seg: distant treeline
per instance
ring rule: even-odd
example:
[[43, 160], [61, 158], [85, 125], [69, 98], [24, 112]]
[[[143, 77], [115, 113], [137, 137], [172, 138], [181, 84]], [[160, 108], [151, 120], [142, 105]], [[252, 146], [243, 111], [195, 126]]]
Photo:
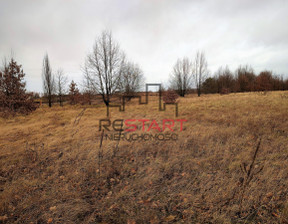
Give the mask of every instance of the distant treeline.
[[[12, 114], [21, 113], [28, 114], [34, 110], [43, 103], [47, 103], [51, 107], [56, 101], [61, 106], [68, 103], [72, 105], [79, 104], [85, 104], [92, 105], [104, 103], [108, 108], [110, 104], [119, 103], [119, 99], [124, 95], [129, 100], [136, 96], [143, 95], [140, 91], [144, 85], [145, 81], [144, 73], [138, 64], [128, 60], [126, 54], [120, 48], [119, 44], [114, 40], [110, 31], [104, 31], [95, 41], [92, 51], [86, 55], [83, 71], [82, 90], [80, 91], [77, 84], [72, 80], [68, 87], [68, 77], [60, 67], [53, 73], [47, 52], [44, 56], [42, 68], [43, 94], [41, 98], [39, 93], [30, 93], [26, 91], [25, 73], [20, 65], [11, 56], [10, 60], [3, 60], [2, 67], [0, 64], [0, 115], [8, 116]], [[175, 103], [179, 95], [183, 98], [187, 94], [196, 92], [199, 97], [204, 93], [217, 93], [226, 94], [232, 92], [266, 91], [279, 90], [288, 90], [288, 79], [284, 80], [282, 76], [275, 75], [272, 71], [265, 70], [256, 75], [251, 66], [239, 66], [235, 72], [231, 72], [228, 67], [220, 67], [213, 77], [209, 77], [210, 73], [205, 53], [201, 51], [197, 51], [193, 58], [186, 57], [177, 59], [172, 69], [169, 80], [169, 85], [162, 95], [165, 103]]]
[[219, 68], [217, 72], [215, 73], [214, 77], [209, 77], [203, 82], [202, 87], [203, 93], [221, 93], [223, 94], [231, 92], [238, 92], [261, 91], [284, 90], [288, 90], [288, 79], [284, 80], [282, 76], [274, 75], [272, 71], [262, 71], [257, 75], [254, 71], [250, 66], [240, 66], [233, 74], [228, 67], [223, 68]]

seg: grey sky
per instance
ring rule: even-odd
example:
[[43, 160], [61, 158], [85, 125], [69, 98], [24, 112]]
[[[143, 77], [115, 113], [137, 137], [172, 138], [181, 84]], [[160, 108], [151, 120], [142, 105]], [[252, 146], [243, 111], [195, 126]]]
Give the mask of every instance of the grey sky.
[[197, 50], [205, 51], [210, 71], [214, 73], [218, 67], [228, 65], [233, 71], [241, 64], [250, 64], [258, 72], [264, 69], [269, 69], [288, 78], [288, 0], [282, 0], [233, 0], [201, 0], [110, 0], [57, 0], [44, 1], [40, 0], [0, 0], [0, 57], [9, 56], [12, 49], [18, 63], [22, 64], [26, 77], [28, 90], [42, 91], [41, 73], [43, 56], [47, 51], [54, 72], [61, 66], [70, 79], [80, 83], [82, 79], [81, 67], [84, 63], [86, 54], [91, 51], [95, 38], [105, 29], [111, 30], [115, 39], [119, 42], [121, 49], [125, 51], [129, 59], [140, 65], [144, 72], [147, 82], [166, 82], [177, 58], [186, 56], [193, 58]]

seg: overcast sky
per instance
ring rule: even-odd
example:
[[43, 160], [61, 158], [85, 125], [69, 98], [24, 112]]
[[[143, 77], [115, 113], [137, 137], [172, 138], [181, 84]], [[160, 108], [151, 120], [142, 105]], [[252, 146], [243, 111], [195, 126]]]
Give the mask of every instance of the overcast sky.
[[216, 71], [218, 67], [228, 65], [233, 72], [240, 64], [249, 64], [258, 72], [265, 69], [271, 70], [288, 78], [288, 0], [206, 0], [80, 0], [46, 0], [0, 0], [0, 57], [9, 56], [12, 50], [18, 63], [23, 65], [27, 83], [27, 90], [42, 92], [42, 84], [41, 73], [43, 56], [47, 51], [53, 71], [61, 67], [70, 79], [80, 83], [82, 79], [81, 67], [84, 63], [85, 57], [92, 49], [96, 37], [100, 35], [103, 30], [111, 30], [114, 37], [126, 53], [129, 59], [138, 64], [144, 72], [147, 82], [166, 82], [174, 64], [178, 58], [186, 56], [192, 58], [198, 49], [205, 52], [209, 68], [212, 74]]

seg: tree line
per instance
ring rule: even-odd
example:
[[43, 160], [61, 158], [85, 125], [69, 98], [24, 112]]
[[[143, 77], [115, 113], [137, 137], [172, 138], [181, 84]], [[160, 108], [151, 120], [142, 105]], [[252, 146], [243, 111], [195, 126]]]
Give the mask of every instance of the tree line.
[[192, 90], [196, 91], [197, 95], [199, 96], [203, 93], [214, 93], [227, 94], [231, 92], [239, 92], [262, 91], [284, 90], [288, 90], [288, 79], [284, 80], [283, 76], [275, 75], [272, 71], [266, 70], [262, 71], [258, 74], [256, 74], [251, 66], [246, 65], [244, 66], [240, 65], [235, 72], [231, 71], [228, 66], [219, 68], [212, 77], [208, 68], [208, 64], [204, 52], [197, 52], [195, 56], [192, 60], [186, 57], [182, 59], [178, 59], [173, 68], [172, 74], [170, 78], [170, 88], [176, 91], [178, 95], [183, 97]]
[[[68, 101], [72, 104], [82, 103], [91, 105], [94, 95], [101, 96], [102, 101], [106, 106], [110, 105], [113, 94], [122, 94], [133, 97], [141, 88], [144, 84], [144, 75], [139, 65], [127, 59], [126, 55], [119, 45], [114, 39], [111, 32], [107, 31], [103, 31], [101, 35], [96, 39], [91, 52], [87, 54], [84, 65], [82, 68], [83, 76], [82, 91], [80, 92], [78, 86], [73, 80], [67, 89], [68, 77], [60, 67], [54, 73], [50, 64], [48, 53], [44, 54], [42, 69], [42, 76], [44, 97], [51, 108], [56, 98], [61, 107], [64, 101]], [[219, 68], [212, 77], [208, 67], [207, 59], [204, 52], [198, 51], [192, 59], [185, 57], [177, 60], [173, 67], [172, 72], [169, 78], [168, 92], [170, 95], [165, 97], [170, 100], [178, 97], [173, 92], [182, 97], [194, 90], [199, 97], [203, 93], [217, 93], [226, 94], [232, 92], [262, 91], [281, 90], [288, 90], [288, 79], [284, 80], [282, 76], [275, 75], [270, 71], [263, 71], [258, 74], [256, 74], [251, 66], [239, 66], [233, 73], [228, 66]], [[28, 93], [25, 88], [26, 84], [24, 80], [25, 74], [20, 64], [19, 66], [12, 56], [9, 62], [5, 59], [0, 70], [0, 112], [5, 112], [13, 114], [19, 112], [24, 113], [28, 113], [38, 108], [33, 102], [33, 98], [40, 97], [36, 94]]]
[[208, 65], [204, 52], [202, 52], [198, 51], [193, 59], [191, 60], [187, 57], [182, 58], [184, 59], [178, 59], [173, 68], [172, 74], [170, 77], [169, 84], [169, 88], [176, 91], [177, 92], [179, 96], [184, 97], [193, 87], [193, 83], [195, 89], [196, 87], [197, 95], [201, 96], [203, 83], [206, 78], [210, 73], [208, 69]]
[[240, 92], [261, 91], [284, 90], [288, 90], [288, 79], [284, 80], [283, 76], [274, 75], [272, 71], [266, 70], [262, 71], [258, 74], [255, 73], [253, 68], [247, 65], [243, 66], [240, 65], [235, 72], [231, 71], [228, 66], [224, 67], [220, 67], [215, 74], [214, 77], [210, 77], [205, 80], [202, 87], [204, 93], [217, 93], [226, 94], [232, 92]]
[[[83, 92], [81, 95], [73, 80], [69, 87], [69, 94], [71, 97], [71, 102], [76, 103], [80, 101], [83, 102], [87, 102], [91, 105], [91, 97], [97, 94], [101, 95], [103, 101], [106, 106], [110, 104], [112, 95], [116, 93], [121, 93], [127, 95], [127, 96], [132, 95], [136, 92], [139, 91], [144, 82], [144, 77], [143, 72], [137, 64], [128, 60], [126, 54], [121, 50], [119, 45], [113, 38], [111, 32], [105, 30], [96, 40], [92, 50], [86, 57], [84, 66], [82, 69], [84, 75], [82, 84], [83, 88]], [[49, 107], [52, 107], [52, 98], [53, 94], [58, 96], [60, 104], [62, 105], [62, 100], [65, 88], [64, 85], [67, 78], [63, 74], [62, 70], [58, 71], [56, 77], [56, 82], [51, 70], [48, 55], [46, 54], [43, 61], [43, 69], [42, 73], [44, 88], [44, 93], [49, 102]]]

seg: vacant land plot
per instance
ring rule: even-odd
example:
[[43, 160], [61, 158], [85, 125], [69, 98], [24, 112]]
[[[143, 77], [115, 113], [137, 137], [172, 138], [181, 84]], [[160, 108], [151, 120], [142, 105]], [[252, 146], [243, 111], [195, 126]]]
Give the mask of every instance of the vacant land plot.
[[[119, 112], [117, 108], [111, 108], [110, 119], [148, 119], [160, 122], [164, 119], [186, 119], [181, 132], [179, 127], [173, 132], [179, 136], [176, 141], [161, 141], [153, 139], [148, 141], [114, 141], [104, 138], [100, 149], [99, 119], [106, 119], [106, 109], [103, 105], [89, 107], [73, 106], [42, 108], [25, 117], [20, 116], [0, 121], [0, 222], [7, 223], [171, 223], [282, 223], [288, 223], [288, 99], [282, 96], [288, 92], [270, 92], [266, 94], [252, 93], [243, 93], [224, 95], [204, 95], [199, 98], [194, 95], [179, 99], [179, 118], [175, 117], [174, 107], [169, 105], [167, 111], [158, 111], [158, 98], [153, 96], [148, 105], [139, 105], [135, 99], [126, 104], [126, 112]], [[152, 130], [151, 134], [157, 134], [158, 130]], [[135, 132], [141, 134], [142, 129]], [[118, 133], [112, 130], [108, 133]]]

